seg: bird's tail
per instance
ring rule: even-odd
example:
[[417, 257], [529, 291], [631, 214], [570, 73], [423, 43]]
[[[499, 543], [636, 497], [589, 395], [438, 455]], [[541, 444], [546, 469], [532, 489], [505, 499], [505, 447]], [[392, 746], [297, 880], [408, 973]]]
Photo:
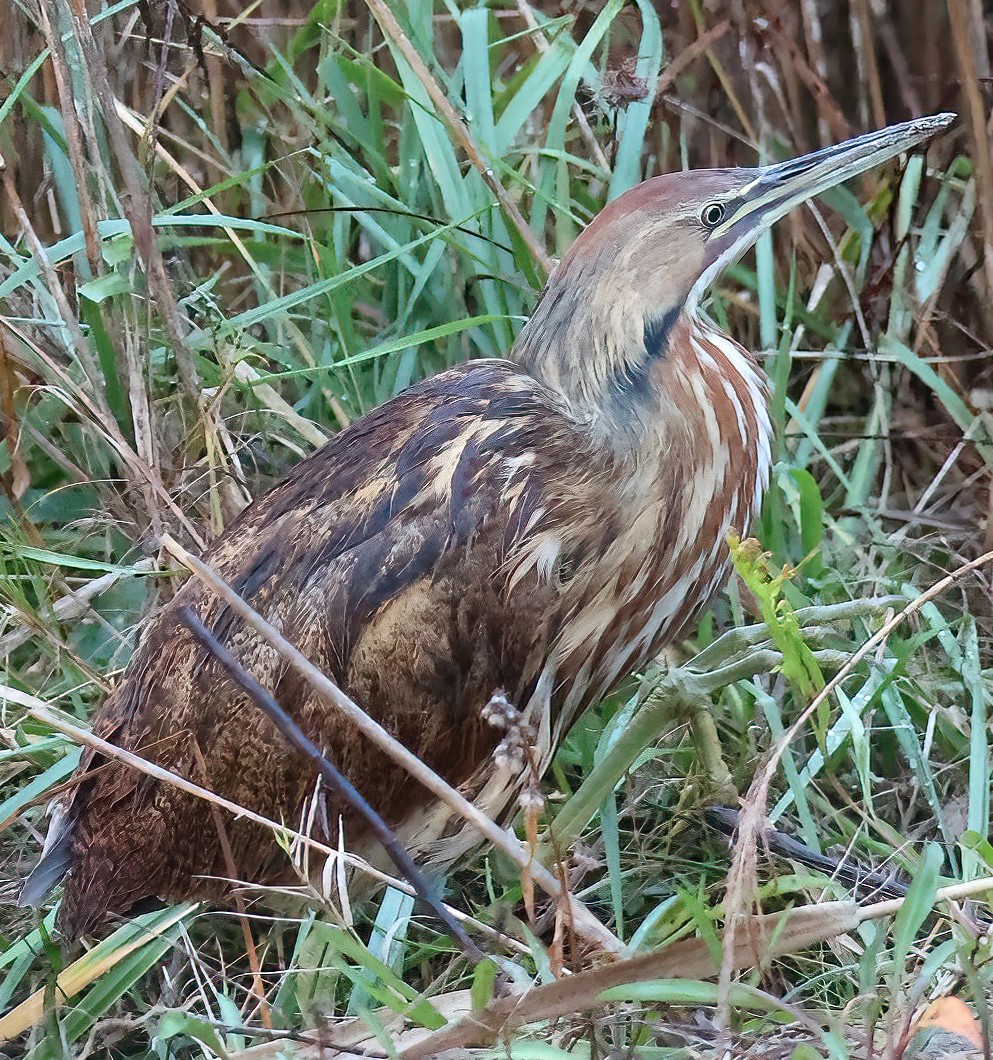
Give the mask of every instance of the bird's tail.
[[63, 878], [69, 870], [72, 848], [72, 839], [75, 816], [68, 807], [55, 803], [40, 860], [23, 884], [18, 900], [18, 906], [39, 906], [52, 890]]
[[69, 940], [75, 940], [99, 927], [109, 910], [120, 911], [128, 908], [143, 892], [133, 879], [133, 874], [115, 870], [106, 855], [104, 836], [91, 837], [85, 845], [88, 856], [80, 863], [78, 847], [80, 843], [80, 811], [72, 806], [57, 806], [52, 810], [52, 818], [39, 862], [24, 882], [18, 900], [20, 906], [40, 906], [55, 886], [65, 879], [65, 887], [56, 918], [55, 928], [58, 935]]
[[115, 830], [93, 832], [85, 809], [72, 815], [67, 824], [59, 823], [59, 833], [46, 843], [41, 860], [23, 886], [19, 900], [20, 905], [38, 905], [51, 889], [65, 877], [65, 884], [55, 923], [57, 935], [68, 940], [75, 940], [99, 930], [108, 916], [125, 915], [139, 902], [154, 895], [161, 884], [169, 846], [162, 842], [162, 829], [144, 815]]

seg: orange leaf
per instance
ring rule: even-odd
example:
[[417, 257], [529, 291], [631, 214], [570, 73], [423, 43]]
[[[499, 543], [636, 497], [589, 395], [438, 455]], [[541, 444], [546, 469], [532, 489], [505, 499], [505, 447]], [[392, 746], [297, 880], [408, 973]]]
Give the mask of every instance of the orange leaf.
[[[538, 830], [539, 804], [529, 800], [525, 805], [524, 821], [528, 848], [532, 858], [538, 842]], [[528, 864], [523, 870], [521, 879], [524, 905], [529, 921], [533, 925], [535, 921], [534, 896], [534, 884], [530, 869], [530, 858]]]
[[557, 978], [561, 978], [564, 971], [564, 911], [565, 903], [559, 902], [555, 911], [555, 923], [553, 940], [549, 948], [549, 958], [552, 974]]

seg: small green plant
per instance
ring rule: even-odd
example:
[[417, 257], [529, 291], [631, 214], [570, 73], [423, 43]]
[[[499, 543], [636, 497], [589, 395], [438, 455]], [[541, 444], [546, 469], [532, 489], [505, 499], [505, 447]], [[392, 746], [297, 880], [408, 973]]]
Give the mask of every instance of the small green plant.
[[814, 654], [804, 641], [796, 611], [785, 597], [783, 591], [784, 587], [797, 573], [787, 565], [777, 572], [770, 567], [771, 554], [762, 551], [761, 545], [753, 537], [744, 541], [732, 534], [729, 543], [735, 571], [758, 603], [759, 613], [767, 628], [774, 645], [782, 654], [781, 671], [801, 698], [813, 698], [824, 686], [824, 678]]

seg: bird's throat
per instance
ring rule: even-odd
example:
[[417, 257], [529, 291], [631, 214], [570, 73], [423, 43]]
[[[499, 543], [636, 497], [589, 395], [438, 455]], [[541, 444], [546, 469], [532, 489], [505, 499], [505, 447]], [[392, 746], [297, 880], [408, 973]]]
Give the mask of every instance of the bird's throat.
[[571, 416], [613, 447], [627, 449], [644, 438], [645, 430], [653, 434], [666, 396], [662, 382], [674, 342], [690, 331], [682, 300], [663, 307], [642, 308], [637, 299], [611, 299], [595, 296], [579, 300], [552, 289], [547, 292], [518, 338], [512, 357], [533, 376], [556, 393]]

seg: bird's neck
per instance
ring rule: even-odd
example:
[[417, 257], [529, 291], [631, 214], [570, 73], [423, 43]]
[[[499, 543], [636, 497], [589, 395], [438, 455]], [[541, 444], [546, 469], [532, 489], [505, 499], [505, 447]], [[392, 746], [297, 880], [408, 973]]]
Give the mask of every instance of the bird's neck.
[[643, 292], [633, 289], [618, 289], [584, 298], [581, 286], [557, 283], [554, 278], [518, 338], [512, 356], [524, 369], [558, 396], [564, 409], [592, 438], [621, 451], [654, 447], [673, 405], [668, 383], [673, 360], [695, 359], [695, 348], [688, 343], [698, 325], [681, 300], [654, 300], [646, 307]]
[[646, 468], [680, 463], [708, 465], [713, 458], [704, 454], [729, 449], [731, 465], [740, 453], [749, 453], [762, 467], [746, 471], [763, 479], [769, 471], [771, 427], [768, 409], [768, 380], [754, 356], [705, 318], [680, 303], [644, 313], [619, 294], [616, 305], [597, 313], [595, 305], [582, 307], [564, 293], [549, 291], [520, 335], [513, 354], [522, 367], [551, 390], [590, 441]]
[[[604, 387], [587, 376], [577, 389], [570, 374], [580, 361], [551, 349], [524, 348], [521, 362], [558, 392], [567, 411], [588, 401], [590, 432], [577, 423], [582, 436], [597, 445], [595, 431], [602, 432], [603, 442], [576, 476], [565, 470], [557, 488], [565, 495], [575, 485], [575, 495], [562, 511], [591, 510], [592, 518], [553, 523], [539, 539], [547, 549], [550, 541], [561, 541], [564, 555], [594, 554], [596, 560], [578, 570], [563, 594], [563, 607], [582, 612], [580, 601], [597, 601], [583, 617], [589, 622], [561, 643], [559, 659], [560, 688], [568, 689], [573, 675], [588, 672], [598, 644], [604, 660], [587, 685], [575, 681], [562, 706], [564, 725], [586, 699], [606, 690], [626, 670], [682, 629], [723, 580], [728, 561], [726, 539], [730, 530], [746, 536], [757, 517], [770, 472], [772, 435], [767, 379], [752, 355], [704, 319], [683, 310], [667, 328], [668, 343], [644, 370], [642, 400], [636, 404], [630, 388]], [[637, 595], [631, 585], [650, 588], [651, 607], [635, 620]]]

